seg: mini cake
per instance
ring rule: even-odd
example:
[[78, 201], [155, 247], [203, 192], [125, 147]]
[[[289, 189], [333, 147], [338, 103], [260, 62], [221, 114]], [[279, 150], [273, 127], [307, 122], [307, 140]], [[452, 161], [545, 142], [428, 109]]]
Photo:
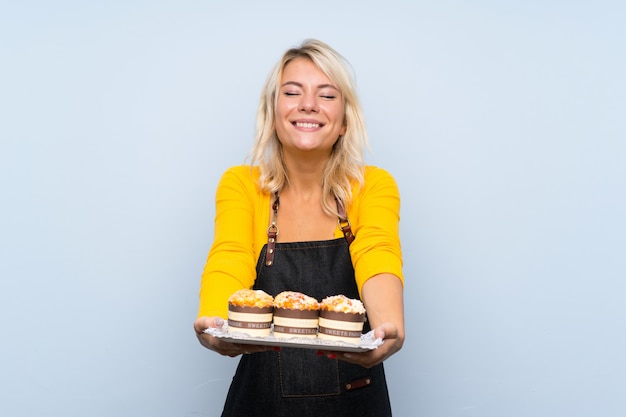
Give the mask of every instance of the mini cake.
[[319, 330], [318, 337], [325, 340], [340, 341], [353, 344], [359, 344], [361, 335], [366, 317], [365, 312], [365, 308], [360, 300], [351, 299], [343, 295], [337, 295], [324, 298], [320, 304]]
[[278, 337], [289, 338], [297, 337], [314, 338], [317, 336], [319, 305], [318, 301], [314, 298], [298, 292], [288, 291], [283, 291], [274, 298], [274, 336]]
[[237, 291], [230, 296], [228, 300], [228, 333], [245, 333], [251, 336], [264, 337], [270, 335], [273, 307], [273, 297], [261, 290], [242, 289]]

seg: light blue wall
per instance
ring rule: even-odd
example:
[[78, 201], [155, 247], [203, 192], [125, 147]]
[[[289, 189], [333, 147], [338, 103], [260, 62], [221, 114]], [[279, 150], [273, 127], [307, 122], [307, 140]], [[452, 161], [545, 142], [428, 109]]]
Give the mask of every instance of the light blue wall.
[[235, 362], [201, 349], [192, 332], [199, 278], [212, 237], [213, 197], [217, 179], [226, 167], [243, 162], [251, 143], [256, 102], [266, 74], [284, 49], [307, 37], [317, 37], [338, 48], [354, 65], [371, 133], [372, 151], [368, 160], [393, 172], [402, 188], [402, 243], [406, 259], [407, 340], [404, 350], [388, 361], [387, 369], [395, 415], [437, 417], [626, 416], [626, 307], [626, 220], [626, 107], [624, 3], [607, 1], [348, 1], [130, 1], [86, 2], [61, 0], [5, 2], [0, 8], [0, 416], [100, 417], [105, 416], [218, 416]]

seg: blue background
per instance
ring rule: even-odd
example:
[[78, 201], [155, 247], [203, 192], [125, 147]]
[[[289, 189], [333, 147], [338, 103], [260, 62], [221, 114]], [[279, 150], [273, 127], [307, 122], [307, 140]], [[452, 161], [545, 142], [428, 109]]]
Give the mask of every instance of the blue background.
[[212, 238], [215, 186], [227, 166], [243, 163], [252, 142], [256, 105], [265, 77], [285, 49], [310, 36], [324, 40], [345, 55], [354, 66], [373, 144], [367, 162], [387, 168], [397, 179], [403, 196], [401, 228], [405, 258], [407, 334], [405, 348], [386, 363], [395, 416], [445, 417], [626, 416], [626, 310], [624, 303], [626, 268], [626, 104], [625, 3], [616, 1], [325, 1], [126, 1], [92, 2], [62, 0], [2, 2], [0, 12], [0, 416], [218, 416], [236, 363], [200, 348], [193, 333], [200, 275]]

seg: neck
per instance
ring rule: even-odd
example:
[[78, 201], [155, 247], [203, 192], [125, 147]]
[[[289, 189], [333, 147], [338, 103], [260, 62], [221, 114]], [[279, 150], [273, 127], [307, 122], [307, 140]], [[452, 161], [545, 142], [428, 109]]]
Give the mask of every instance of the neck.
[[325, 165], [326, 159], [312, 159], [310, 158], [306, 160], [290, 158], [285, 157], [285, 163], [288, 179], [284, 192], [287, 188], [292, 195], [307, 199], [313, 196], [321, 196], [323, 171]]

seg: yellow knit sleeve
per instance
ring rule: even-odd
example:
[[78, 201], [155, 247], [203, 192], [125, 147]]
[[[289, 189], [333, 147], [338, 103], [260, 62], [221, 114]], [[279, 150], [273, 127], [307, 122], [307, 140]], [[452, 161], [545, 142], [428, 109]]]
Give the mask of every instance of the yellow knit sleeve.
[[229, 296], [237, 290], [244, 288], [252, 288], [256, 275], [256, 257], [254, 239], [256, 204], [259, 196], [255, 180], [249, 166], [238, 166], [230, 169], [224, 173], [218, 185], [216, 193], [216, 210], [214, 238], [202, 276], [200, 292], [200, 302], [198, 316], [216, 316], [227, 317], [227, 301]]
[[359, 291], [368, 279], [380, 273], [390, 273], [396, 276], [403, 282], [402, 268], [403, 264], [399, 232], [400, 208], [400, 193], [394, 178], [386, 171], [379, 168], [368, 166], [365, 172], [365, 182], [362, 188], [355, 190], [351, 207], [348, 212], [356, 238], [350, 246], [350, 250], [355, 272], [355, 276]]

